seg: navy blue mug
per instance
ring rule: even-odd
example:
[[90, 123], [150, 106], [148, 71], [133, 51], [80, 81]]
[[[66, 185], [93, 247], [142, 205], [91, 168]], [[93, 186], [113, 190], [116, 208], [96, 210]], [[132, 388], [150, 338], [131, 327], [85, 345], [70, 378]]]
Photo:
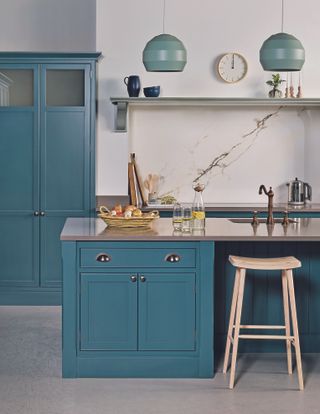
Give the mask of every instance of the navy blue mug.
[[141, 85], [139, 76], [135, 75], [132, 75], [124, 78], [124, 83], [126, 84], [129, 97], [138, 97], [140, 92]]

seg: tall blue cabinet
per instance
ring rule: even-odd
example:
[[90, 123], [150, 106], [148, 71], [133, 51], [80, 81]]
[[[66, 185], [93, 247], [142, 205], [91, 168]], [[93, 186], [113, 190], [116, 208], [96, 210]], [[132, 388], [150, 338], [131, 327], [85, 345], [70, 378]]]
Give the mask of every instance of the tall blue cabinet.
[[95, 115], [96, 64], [100, 53], [48, 53], [2, 52], [0, 56], [0, 238], [1, 251], [0, 270], [0, 304], [60, 304], [62, 275], [61, 250], [59, 235], [67, 216], [79, 217], [93, 214], [95, 210]]

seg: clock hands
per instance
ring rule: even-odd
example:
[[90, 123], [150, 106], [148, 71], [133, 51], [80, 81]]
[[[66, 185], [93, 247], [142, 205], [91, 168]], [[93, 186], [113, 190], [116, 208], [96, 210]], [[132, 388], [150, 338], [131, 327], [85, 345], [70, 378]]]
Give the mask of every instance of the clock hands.
[[234, 66], [235, 56], [236, 55], [232, 54], [232, 64], [231, 69], [234, 69]]

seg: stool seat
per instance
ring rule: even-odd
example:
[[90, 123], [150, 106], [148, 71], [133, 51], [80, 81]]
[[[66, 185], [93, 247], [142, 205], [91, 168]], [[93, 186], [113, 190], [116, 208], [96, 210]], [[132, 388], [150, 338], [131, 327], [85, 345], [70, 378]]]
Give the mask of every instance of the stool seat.
[[293, 269], [301, 267], [301, 262], [293, 256], [273, 258], [255, 258], [236, 256], [230, 255], [229, 260], [233, 266], [244, 269], [265, 270], [284, 270]]

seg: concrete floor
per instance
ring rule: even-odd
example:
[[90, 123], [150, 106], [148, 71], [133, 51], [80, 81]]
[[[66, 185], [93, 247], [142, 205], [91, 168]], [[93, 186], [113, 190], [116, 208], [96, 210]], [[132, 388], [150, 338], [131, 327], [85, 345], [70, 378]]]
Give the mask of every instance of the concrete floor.
[[154, 414], [251, 414], [276, 413], [305, 414], [320, 413], [320, 355], [303, 355], [303, 363], [306, 388], [304, 392], [297, 391], [297, 375], [288, 376], [286, 372], [286, 359], [284, 355], [243, 355], [239, 357], [237, 375], [238, 381], [233, 391], [228, 389], [228, 378], [219, 371], [212, 380], [175, 379], [61, 379], [61, 310], [57, 307], [0, 307], [0, 414]]

